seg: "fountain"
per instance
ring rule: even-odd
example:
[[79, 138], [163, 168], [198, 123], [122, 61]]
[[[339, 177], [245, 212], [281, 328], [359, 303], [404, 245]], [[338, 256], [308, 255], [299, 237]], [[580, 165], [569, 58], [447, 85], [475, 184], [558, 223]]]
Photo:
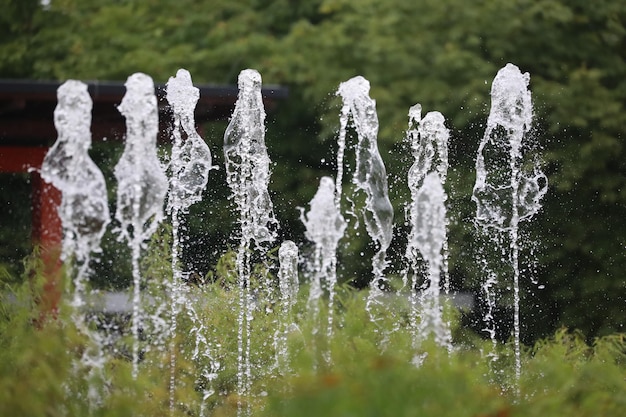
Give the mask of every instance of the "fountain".
[[[369, 96], [370, 84], [365, 78], [358, 76], [340, 84], [337, 95], [341, 96], [343, 103], [340, 118], [340, 128], [338, 138], [336, 193], [337, 206], [340, 205], [342, 194], [343, 166], [347, 132], [351, 120], [357, 135], [355, 170], [352, 181], [356, 188], [355, 194], [365, 193], [365, 206], [362, 210], [363, 219], [368, 233], [379, 249], [372, 260], [373, 279], [370, 286], [370, 295], [368, 299], [368, 310], [374, 321], [373, 305], [380, 306], [382, 303], [380, 299], [387, 281], [384, 272], [387, 265], [386, 252], [391, 242], [393, 230], [393, 208], [388, 196], [387, 176], [384, 164], [378, 150], [377, 137], [379, 125], [374, 101]], [[352, 207], [351, 213], [355, 212], [356, 208]]]
[[[175, 77], [171, 77], [167, 84], [167, 99], [173, 111], [174, 123], [170, 169], [170, 185], [168, 193], [167, 210], [171, 217], [172, 225], [172, 280], [170, 284], [170, 347], [170, 410], [174, 410], [176, 381], [176, 345], [177, 317], [179, 313], [180, 306], [185, 304], [182, 298], [181, 287], [183, 279], [183, 272], [180, 265], [179, 250], [181, 246], [180, 227], [183, 215], [187, 213], [190, 206], [201, 200], [203, 191], [207, 185], [209, 172], [212, 167], [211, 153], [207, 145], [198, 134], [195, 129], [194, 110], [199, 98], [199, 90], [193, 86], [190, 73], [180, 68]], [[194, 322], [193, 332], [197, 338], [202, 338], [202, 324], [195, 320], [196, 314], [191, 313], [190, 316]], [[206, 374], [206, 370], [201, 370], [200, 374]]]
[[[310, 311], [316, 322], [319, 315], [320, 301], [325, 291], [328, 295], [328, 317], [326, 334], [327, 338], [331, 338], [333, 326], [334, 293], [337, 282], [337, 248], [346, 228], [346, 223], [336, 203], [335, 184], [331, 177], [322, 177], [317, 191], [310, 203], [310, 210], [305, 214], [301, 208], [301, 220], [304, 224], [306, 229], [305, 236], [315, 244], [308, 301]], [[326, 352], [326, 361], [330, 362], [329, 352]], [[312, 333], [317, 333], [317, 327]]]
[[292, 311], [296, 302], [299, 288], [298, 275], [298, 248], [294, 242], [287, 240], [282, 243], [279, 250], [279, 259], [280, 269], [278, 274], [280, 295], [280, 321], [275, 339], [276, 364], [279, 372], [283, 375], [287, 375], [290, 371], [288, 347], [288, 337], [290, 333], [295, 325], [292, 315]]
[[[408, 183], [411, 194], [411, 202], [407, 205], [408, 221], [410, 228], [405, 256], [408, 262], [408, 270], [403, 274], [405, 288], [410, 274], [409, 294], [411, 309], [411, 323], [420, 323], [413, 339], [417, 341], [432, 332], [438, 345], [451, 349], [451, 338], [448, 323], [444, 323], [442, 307], [440, 303], [440, 276], [444, 276], [444, 288], [449, 291], [447, 264], [447, 221], [445, 203], [447, 197], [443, 186], [446, 180], [448, 167], [448, 141], [449, 133], [444, 124], [444, 116], [438, 112], [429, 112], [422, 120], [421, 105], [417, 104], [409, 109], [409, 129], [407, 133], [415, 160], [409, 171]], [[418, 280], [422, 274], [425, 280], [420, 287]], [[425, 264], [426, 274], [423, 270], [419, 254]], [[419, 297], [416, 291], [419, 287], [422, 291]]]
[[547, 189], [547, 179], [540, 169], [538, 159], [528, 161], [525, 154], [529, 148], [528, 135], [532, 121], [531, 93], [528, 89], [529, 73], [524, 74], [514, 65], [508, 64], [495, 76], [491, 92], [492, 102], [485, 133], [479, 146], [476, 162], [476, 179], [472, 199], [476, 204], [475, 222], [481, 236], [483, 246], [478, 260], [486, 274], [483, 287], [488, 305], [488, 310], [485, 317], [486, 329], [495, 344], [495, 323], [492, 316], [498, 295], [495, 288], [501, 280], [497, 270], [508, 267], [512, 270], [509, 285], [513, 286], [514, 334], [516, 379], [519, 380], [521, 370], [520, 353], [520, 340], [519, 281], [520, 277], [519, 258], [520, 245], [519, 228], [521, 222], [532, 218], [541, 207], [540, 202]]
[[[158, 132], [158, 113], [153, 81], [148, 75], [137, 73], [129, 77], [126, 83], [127, 92], [118, 108], [126, 119], [127, 128], [125, 149], [115, 169], [115, 176], [118, 182], [116, 219], [120, 225], [119, 229], [120, 237], [127, 242], [131, 249], [133, 288], [132, 334], [134, 339], [132, 349], [133, 376], [137, 377], [139, 360], [139, 334], [145, 319], [141, 301], [141, 287], [143, 283], [140, 271], [139, 262], [143, 243], [155, 232], [158, 225], [163, 219], [163, 205], [167, 191], [168, 181], [157, 156], [156, 140]], [[154, 338], [167, 334], [166, 328], [154, 332]], [[149, 342], [155, 341], [148, 338]]]
[[[269, 168], [270, 162], [265, 145], [265, 114], [261, 93], [261, 76], [256, 70], [243, 70], [238, 77], [239, 96], [230, 122], [224, 136], [224, 152], [228, 186], [232, 189], [232, 197], [239, 212], [240, 240], [237, 256], [237, 264], [240, 295], [238, 321], [238, 393], [242, 396], [248, 395], [251, 387], [252, 370], [250, 338], [251, 324], [254, 314], [252, 302], [255, 295], [251, 290], [250, 280], [252, 256], [252, 250], [259, 252], [267, 251], [262, 247], [275, 241], [275, 230], [278, 225], [273, 213], [273, 207], [268, 190], [270, 172]], [[265, 291], [271, 291], [271, 285], [265, 281]], [[245, 414], [250, 415], [250, 409], [246, 408]], [[241, 401], [238, 406], [241, 411]]]
[[82, 356], [80, 366], [88, 368], [90, 385], [89, 396], [94, 405], [100, 401], [101, 394], [91, 384], [94, 378], [104, 379], [102, 373], [105, 360], [102, 336], [92, 328], [96, 325], [96, 319], [89, 317], [83, 312], [88, 294], [87, 282], [89, 277], [91, 255], [100, 251], [100, 242], [110, 220], [105, 180], [102, 173], [90, 157], [88, 151], [91, 145], [91, 119], [92, 101], [87, 90], [87, 85], [79, 81], [69, 80], [58, 88], [58, 103], [54, 113], [54, 120], [58, 135], [57, 140], [45, 156], [41, 170], [41, 177], [61, 191], [62, 199], [58, 211], [62, 222], [63, 232], [62, 258], [72, 267], [73, 283], [71, 305], [74, 309], [72, 316], [77, 327], [90, 341]]
[[[372, 260], [373, 275], [363, 312], [377, 328], [388, 318], [383, 314], [388, 305], [387, 251], [393, 236], [393, 210], [388, 195], [386, 170], [377, 146], [378, 122], [374, 100], [369, 97], [369, 82], [360, 76], [340, 84], [337, 93], [343, 100], [339, 121], [336, 177], [322, 176], [309, 210], [299, 209], [306, 237], [313, 245], [312, 257], [301, 256], [295, 242], [283, 241], [278, 252], [278, 266], [272, 257], [278, 227], [268, 189], [271, 164], [265, 144], [265, 114], [261, 93], [261, 74], [251, 69], [239, 74], [239, 95], [223, 140], [226, 178], [238, 216], [237, 245], [234, 266], [236, 302], [232, 327], [236, 327], [235, 369], [226, 369], [220, 362], [232, 352], [220, 351], [223, 329], [211, 330], [196, 307], [204, 301], [183, 285], [181, 226], [191, 205], [201, 200], [213, 162], [209, 148], [195, 130], [193, 112], [199, 96], [188, 72], [182, 69], [167, 83], [167, 98], [173, 113], [172, 152], [166, 172], [157, 156], [157, 110], [153, 82], [146, 74], [132, 74], [126, 82], [127, 92], [119, 107], [127, 122], [126, 148], [114, 171], [118, 184], [116, 220], [120, 237], [130, 245], [132, 260], [132, 341], [131, 374], [136, 379], [143, 356], [161, 350], [169, 367], [169, 414], [176, 412], [177, 363], [188, 361], [196, 363], [196, 391], [200, 392], [199, 415], [207, 413], [207, 400], [219, 389], [211, 384], [219, 373], [234, 371], [237, 415], [253, 415], [252, 397], [265, 393], [253, 383], [270, 368], [285, 378], [293, 373], [289, 338], [295, 334], [308, 344], [312, 357], [323, 356], [325, 369], [333, 366], [330, 346], [336, 331], [346, 323], [336, 320], [337, 250], [348, 225], [342, 213], [342, 198], [348, 200], [354, 223], [362, 220], [376, 250]], [[477, 177], [472, 197], [477, 206], [475, 223], [482, 244], [479, 264], [484, 270], [483, 290], [490, 309], [485, 317], [486, 329], [495, 344], [496, 323], [491, 317], [498, 298], [495, 288], [509, 278], [514, 294], [516, 377], [521, 375], [519, 335], [520, 223], [536, 215], [547, 185], [537, 159], [528, 158], [529, 145], [524, 141], [532, 121], [528, 77], [510, 63], [497, 74], [492, 89], [492, 108], [476, 162]], [[430, 338], [441, 348], [452, 351], [451, 324], [443, 318], [442, 292], [449, 293], [446, 190], [449, 133], [439, 112], [431, 112], [422, 118], [420, 104], [410, 107], [407, 135], [415, 161], [408, 171], [410, 199], [406, 204], [408, 234], [405, 255], [404, 288], [394, 296], [405, 297], [409, 307], [406, 326], [411, 333], [413, 351], [418, 352], [423, 341]], [[109, 220], [104, 179], [87, 155], [90, 100], [83, 84], [71, 81], [59, 89], [59, 105], [54, 115], [60, 138], [47, 157], [41, 174], [64, 193], [59, 211], [64, 225], [64, 258], [74, 256], [79, 267], [74, 286], [73, 307], [82, 306], [90, 253], [95, 252]], [[165, 197], [172, 224], [171, 277], [158, 297], [153, 315], [146, 312], [141, 290], [146, 284], [138, 263], [147, 242], [163, 220]], [[352, 127], [356, 137], [353, 194], [344, 196], [344, 158]], [[302, 317], [295, 313], [299, 292], [308, 287], [306, 314], [314, 324], [310, 336], [297, 327]], [[273, 342], [253, 347], [253, 338], [266, 317], [274, 327]], [[180, 349], [178, 328], [184, 317], [189, 319], [193, 350]], [[328, 345], [321, 348], [314, 343], [322, 332]], [[328, 316], [324, 325], [318, 322], [322, 304]], [[262, 364], [261, 353], [272, 358], [273, 365]], [[299, 262], [307, 273], [299, 275]], [[421, 367], [420, 356], [413, 364]]]

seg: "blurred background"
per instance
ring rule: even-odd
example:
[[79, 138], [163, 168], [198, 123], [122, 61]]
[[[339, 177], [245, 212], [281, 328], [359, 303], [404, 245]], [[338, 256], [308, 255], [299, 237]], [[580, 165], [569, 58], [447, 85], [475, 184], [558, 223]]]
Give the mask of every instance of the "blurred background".
[[[532, 138], [542, 149], [549, 188], [540, 213], [524, 227], [524, 257], [538, 261], [522, 266], [522, 338], [527, 344], [563, 326], [581, 329], [589, 338], [623, 330], [626, 322], [626, 20], [626, 2], [607, 0], [496, 0], [467, 2], [463, 0], [211, 0], [0, 0], [0, 79], [43, 80], [122, 81], [138, 70], [163, 83], [181, 67], [190, 71], [195, 83], [235, 86], [239, 72], [247, 67], [259, 70], [265, 84], [288, 88], [288, 95], [268, 111], [266, 141], [273, 164], [270, 188], [283, 239], [294, 239], [306, 254], [306, 242], [297, 207], [307, 208], [322, 175], [333, 175], [340, 104], [334, 93], [341, 82], [360, 74], [370, 81], [380, 120], [379, 147], [389, 175], [390, 195], [396, 211], [395, 236], [390, 252], [389, 275], [399, 274], [403, 267], [404, 207], [409, 195], [405, 177], [413, 160], [404, 137], [409, 106], [420, 102], [424, 112], [441, 111], [451, 132], [448, 195], [450, 266], [453, 291], [478, 292], [482, 278], [475, 262], [472, 191], [476, 153], [489, 110], [491, 81], [499, 69], [510, 61], [529, 74], [535, 114]], [[228, 115], [198, 127], [220, 169], [211, 173], [203, 201], [192, 207], [187, 223], [186, 269], [202, 277], [210, 272], [221, 255], [238, 243], [233, 237], [236, 219], [224, 177], [222, 143]], [[31, 251], [30, 175], [1, 173], [0, 178], [0, 263], [7, 280], [19, 281], [22, 273], [21, 259]], [[340, 243], [340, 279], [360, 288], [369, 281], [370, 267], [368, 240], [354, 231]], [[95, 268], [94, 285], [110, 290], [128, 286], [130, 266], [118, 261], [128, 255], [109, 230], [103, 243], [104, 252]], [[116, 186], [112, 173], [123, 148], [122, 134], [93, 144], [91, 155], [106, 176], [112, 213]], [[480, 305], [464, 318], [465, 323], [480, 330]], [[163, 158], [167, 158], [168, 142], [162, 142]], [[501, 320], [509, 316], [504, 306]]]

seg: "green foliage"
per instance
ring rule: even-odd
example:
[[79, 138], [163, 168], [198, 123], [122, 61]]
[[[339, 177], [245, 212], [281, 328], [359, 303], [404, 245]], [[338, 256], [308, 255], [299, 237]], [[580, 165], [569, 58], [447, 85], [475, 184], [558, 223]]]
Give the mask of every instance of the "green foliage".
[[30, 249], [29, 245], [30, 231], [29, 225], [30, 219], [30, 212], [22, 208], [28, 205], [31, 201], [28, 191], [28, 175], [12, 175], [2, 174], [1, 179], [4, 186], [0, 187], [0, 206], [5, 207], [2, 218], [2, 223], [8, 225], [13, 225], [11, 229], [4, 227], [0, 228], [0, 268], [6, 269], [7, 273], [13, 277], [17, 278], [21, 272], [21, 260], [28, 254]]
[[[137, 379], [131, 377], [129, 359], [112, 349], [103, 370], [106, 380], [89, 384], [88, 369], [77, 361], [90, 341], [73, 326], [72, 310], [63, 304], [58, 317], [42, 316], [37, 301], [44, 288], [40, 265], [34, 256], [28, 268], [34, 272], [31, 281], [21, 285], [4, 286], [2, 291], [11, 297], [0, 305], [0, 414], [14, 416], [122, 416], [199, 415], [202, 393], [210, 392], [203, 409], [216, 416], [237, 416], [237, 404], [249, 405], [253, 415], [343, 416], [354, 415], [399, 416], [560, 416], [564, 413], [579, 416], [613, 416], [623, 411], [626, 388], [626, 339], [622, 333], [596, 339], [590, 346], [579, 333], [560, 330], [553, 337], [523, 351], [522, 379], [515, 385], [511, 345], [498, 346], [499, 362], [495, 367], [485, 355], [491, 346], [458, 328], [454, 330], [455, 348], [450, 352], [427, 340], [416, 347], [400, 305], [397, 314], [384, 317], [372, 324], [365, 309], [366, 293], [344, 286], [337, 290], [332, 338], [327, 339], [324, 329], [328, 310], [322, 307], [318, 318], [312, 317], [307, 307], [306, 288], [301, 288], [299, 300], [288, 319], [292, 321], [287, 339], [289, 370], [277, 368], [274, 338], [281, 325], [280, 308], [266, 308], [259, 302], [251, 326], [252, 391], [250, 397], [237, 396], [237, 317], [239, 309], [239, 292], [233, 281], [233, 264], [231, 255], [225, 255], [212, 276], [213, 283], [186, 286], [188, 302], [178, 318], [178, 329], [173, 351], [167, 343], [163, 349], [145, 350]], [[151, 243], [141, 269], [157, 283], [169, 280], [162, 244], [167, 246], [168, 232], [165, 228]], [[174, 410], [169, 410], [171, 352], [176, 354]], [[205, 341], [198, 356], [193, 317], [202, 324]], [[102, 401], [90, 401], [89, 387], [102, 393]], [[257, 293], [257, 301], [269, 301], [264, 293]], [[168, 305], [162, 288], [159, 304]], [[274, 279], [259, 268], [257, 274]], [[209, 379], [205, 370], [217, 372]], [[152, 287], [153, 295], [158, 296], [158, 287]]]
[[[523, 377], [521, 381], [522, 392], [529, 405], [527, 416], [546, 415], [607, 416], [619, 414], [626, 403], [622, 394], [626, 391], [625, 369], [626, 359], [625, 340], [623, 334], [616, 334], [596, 339], [592, 346], [588, 345], [581, 334], [560, 330], [551, 338], [537, 343], [524, 367]], [[557, 398], [553, 393], [559, 393]]]
[[40, 273], [42, 265], [34, 259], [27, 267], [33, 272], [29, 281], [18, 286], [9, 287], [3, 282], [2, 293], [4, 297], [0, 311], [0, 414], [15, 416], [52, 416], [63, 415], [126, 416], [137, 415], [138, 410], [151, 410], [148, 406], [151, 402], [145, 395], [146, 391], [156, 396], [155, 384], [148, 380], [130, 381], [128, 362], [114, 358], [107, 364], [106, 375], [112, 383], [98, 388], [109, 392], [107, 407], [99, 407], [96, 411], [88, 399], [88, 386], [84, 369], [76, 369], [74, 365], [87, 345], [87, 341], [73, 325], [67, 309], [63, 308], [58, 316], [49, 312], [42, 312], [37, 300], [43, 295], [44, 276]]

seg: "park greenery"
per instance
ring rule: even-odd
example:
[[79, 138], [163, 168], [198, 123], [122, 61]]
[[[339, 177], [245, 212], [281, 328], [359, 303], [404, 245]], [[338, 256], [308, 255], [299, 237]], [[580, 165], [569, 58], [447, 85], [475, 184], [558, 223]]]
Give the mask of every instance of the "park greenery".
[[[289, 97], [269, 116], [266, 139], [273, 165], [271, 191], [282, 228], [281, 236], [305, 244], [296, 206], [304, 207], [313, 196], [320, 176], [333, 173], [333, 153], [339, 109], [334, 92], [340, 82], [359, 74], [370, 80], [380, 120], [379, 146], [389, 174], [398, 234], [403, 230], [403, 205], [407, 198], [406, 174], [411, 163], [404, 137], [408, 108], [419, 101], [425, 111], [442, 111], [451, 130], [449, 196], [452, 289], [477, 293], [482, 279], [474, 261], [471, 191], [474, 179], [474, 160], [488, 112], [490, 83], [498, 69], [510, 61], [530, 73], [535, 113], [533, 137], [542, 146], [549, 187], [542, 211], [525, 232], [538, 261], [524, 270], [536, 275], [539, 285], [525, 279], [522, 303], [522, 336], [528, 347], [521, 399], [494, 396], [498, 385], [463, 383], [486, 374], [473, 359], [474, 349], [407, 371], [401, 352], [388, 357], [368, 352], [360, 363], [348, 362], [336, 373], [300, 377], [290, 401], [273, 401], [282, 394], [271, 390], [267, 407], [288, 416], [294, 406], [320, 416], [333, 407], [375, 407], [387, 397], [410, 398], [415, 407], [426, 406], [407, 387], [416, 382], [442, 403], [460, 412], [431, 409], [432, 415], [469, 415], [482, 397], [491, 400], [484, 415], [564, 415], [570, 409], [600, 406], [619, 387], [623, 393], [623, 378], [600, 380], [595, 371], [612, 376], [623, 371], [623, 341], [614, 333], [623, 331], [626, 300], [626, 157], [626, 2], [607, 0], [492, 0], [488, 1], [334, 0], [215, 0], [207, 3], [190, 0], [53, 0], [45, 8], [36, 0], [0, 0], [0, 78], [34, 79], [123, 80], [137, 70], [163, 83], [180, 68], [189, 69], [196, 83], [235, 84], [240, 69], [256, 68], [266, 83], [289, 87]], [[67, 395], [64, 386], [46, 385], [46, 381], [66, 372], [64, 340], [68, 336], [60, 324], [48, 323], [41, 334], [22, 329], [28, 320], [20, 316], [20, 326], [9, 325], [17, 316], [4, 312], [2, 333], [4, 345], [0, 366], [14, 367], [4, 375], [21, 376], [31, 360], [19, 346], [36, 346], [31, 354], [62, 358], [37, 377], [46, 400], [25, 401], [24, 406], [42, 407]], [[189, 220], [190, 245], [186, 257], [201, 276], [209, 275], [218, 259], [234, 242], [227, 240], [235, 226], [221, 169], [211, 177], [204, 202], [193, 207]], [[28, 227], [27, 210], [12, 203], [15, 197], [28, 204], [23, 178], [3, 176], [1, 189], [3, 209], [2, 238], [3, 268], [16, 286], [22, 273], [16, 260], [28, 254], [28, 245], [14, 240], [15, 225]], [[353, 258], [352, 252], [369, 249], [353, 236], [340, 254], [342, 280], [360, 288], [368, 281], [368, 262]], [[121, 151], [121, 143], [96, 143], [91, 152], [108, 179]], [[224, 165], [221, 150], [225, 120], [203, 129], [218, 165]], [[126, 272], [105, 261], [97, 267], [104, 287], [123, 287]], [[145, 379], [119, 394], [120, 407], [134, 406]], [[480, 308], [460, 318], [462, 324], [480, 330]], [[8, 390], [5, 378], [0, 391], [12, 400], [26, 394]], [[400, 257], [403, 239], [398, 238], [390, 255]], [[379, 415], [412, 415], [421, 410], [408, 409]], [[351, 357], [351, 343], [337, 355]], [[558, 331], [562, 326], [579, 330], [582, 334]], [[399, 381], [392, 392], [385, 380]], [[399, 273], [398, 259], [388, 273]], [[365, 401], [358, 404], [349, 402], [355, 395]], [[434, 388], [444, 386], [451, 391], [436, 393]], [[113, 197], [115, 185], [109, 181], [109, 191]], [[545, 375], [536, 386], [532, 378]], [[503, 322], [509, 314], [503, 306]], [[551, 342], [536, 342], [550, 336]]]
[[[625, 408], [626, 341], [621, 333], [586, 341], [583, 333], [562, 329], [522, 351], [522, 377], [516, 382], [511, 345], [497, 345], [498, 361], [490, 360], [484, 352], [494, 352], [491, 344], [457, 323], [455, 309], [446, 310], [453, 325], [454, 347], [450, 352], [428, 339], [416, 345], [403, 307], [374, 323], [366, 313], [364, 292], [345, 286], [338, 287], [332, 339], [328, 339], [325, 332], [313, 331], [319, 324], [307, 308], [307, 287], [302, 285], [296, 307], [289, 313], [288, 362], [279, 362], [273, 341], [283, 319], [278, 308], [255, 315], [251, 333], [253, 377], [250, 395], [240, 396], [237, 390], [237, 336], [236, 321], [238, 297], [237, 284], [233, 278], [231, 254], [226, 254], [211, 272], [214, 279], [210, 284], [187, 288], [197, 297], [188, 299], [203, 321], [210, 343], [209, 355], [193, 356], [192, 324], [183, 310], [178, 318], [179, 329], [175, 343], [144, 351], [137, 378], [131, 378], [128, 333], [115, 331], [118, 336], [107, 347], [108, 359], [95, 378], [80, 359], [90, 342], [74, 324], [72, 307], [62, 304], [57, 318], [43, 313], [37, 299], [43, 295], [42, 263], [35, 255], [25, 260], [30, 279], [21, 284], [3, 285], [3, 293], [11, 299], [0, 306], [0, 414], [10, 416], [200, 416], [236, 416], [241, 406], [255, 416], [348, 416], [352, 415], [490, 417], [541, 416], [615, 416]], [[167, 249], [167, 232], [162, 230], [153, 240], [140, 266], [156, 283], [171, 279]], [[174, 408], [169, 408], [171, 349], [177, 354]], [[201, 378], [210, 361], [220, 362], [220, 369], [214, 379]], [[328, 311], [322, 308], [319, 315], [323, 320]]]

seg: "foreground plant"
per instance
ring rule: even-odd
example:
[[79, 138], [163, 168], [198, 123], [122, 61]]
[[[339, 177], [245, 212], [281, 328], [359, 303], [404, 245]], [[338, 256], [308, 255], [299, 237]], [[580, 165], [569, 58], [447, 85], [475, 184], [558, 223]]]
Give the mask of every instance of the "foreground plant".
[[[0, 305], [0, 416], [196, 416], [201, 415], [232, 416], [237, 414], [238, 404], [245, 404], [255, 416], [336, 416], [359, 415], [394, 416], [586, 416], [619, 416], [626, 404], [626, 336], [622, 334], [608, 336], [587, 344], [580, 333], [561, 330], [552, 337], [522, 350], [522, 375], [517, 388], [511, 385], [515, 378], [515, 362], [511, 345], [500, 346], [498, 368], [494, 370], [482, 354], [492, 345], [459, 327], [451, 329], [455, 349], [450, 352], [437, 346], [434, 340], [427, 340], [415, 347], [409, 327], [407, 306], [398, 306], [393, 315], [372, 324], [365, 308], [368, 294], [345, 287], [337, 292], [333, 335], [330, 340], [324, 332], [314, 332], [315, 325], [307, 314], [307, 301], [301, 292], [293, 314], [294, 323], [286, 337], [290, 368], [278, 367], [274, 339], [280, 325], [270, 305], [260, 305], [250, 337], [253, 374], [249, 395], [243, 397], [236, 395], [237, 343], [236, 309], [238, 298], [228, 256], [222, 260], [212, 276], [215, 282], [186, 288], [193, 296], [194, 307], [210, 338], [210, 355], [199, 355], [193, 360], [183, 360], [197, 347], [189, 331], [193, 326], [192, 320], [183, 314], [178, 319], [179, 330], [174, 345], [177, 349], [175, 407], [170, 410], [169, 352], [157, 350], [145, 351], [136, 380], [131, 377], [132, 362], [123, 337], [110, 346], [110, 358], [105, 367], [105, 380], [98, 389], [105, 393], [99, 405], [90, 401], [85, 371], [73, 366], [90, 341], [72, 325], [70, 307], [62, 305], [58, 317], [41, 321], [37, 301], [43, 282], [37, 275], [26, 285], [3, 288], [3, 294], [12, 294]], [[216, 373], [209, 378], [200, 374], [199, 369], [212, 369]], [[327, 351], [331, 361], [324, 361], [321, 353]], [[159, 270], [152, 265], [151, 275]], [[329, 314], [322, 308], [321, 316]]]

